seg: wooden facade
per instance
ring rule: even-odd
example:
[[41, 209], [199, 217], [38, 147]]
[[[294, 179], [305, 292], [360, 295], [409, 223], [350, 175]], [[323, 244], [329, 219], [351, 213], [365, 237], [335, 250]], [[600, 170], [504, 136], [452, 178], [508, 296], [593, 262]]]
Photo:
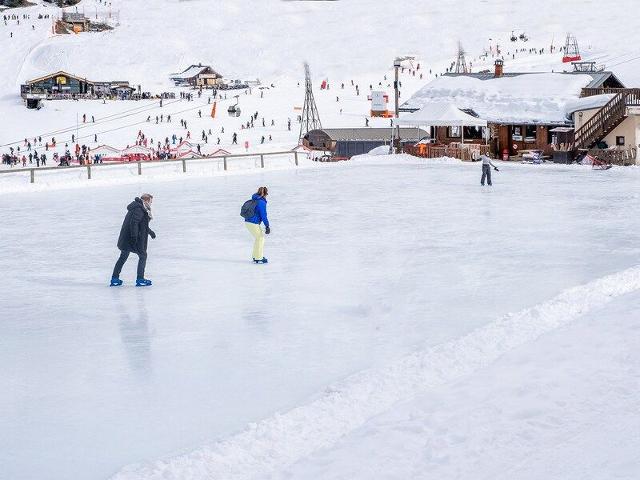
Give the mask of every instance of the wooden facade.
[[113, 98], [126, 99], [130, 98], [136, 90], [126, 81], [98, 82], [90, 81], [84, 78], [61, 71], [28, 81], [21, 86], [21, 95], [23, 99], [32, 98], [61, 99], [96, 98]]

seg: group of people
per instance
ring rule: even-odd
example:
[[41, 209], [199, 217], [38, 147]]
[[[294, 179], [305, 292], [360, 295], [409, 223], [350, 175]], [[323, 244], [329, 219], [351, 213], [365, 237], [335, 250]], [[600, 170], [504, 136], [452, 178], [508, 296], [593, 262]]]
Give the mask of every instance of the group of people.
[[[127, 211], [120, 232], [117, 243], [120, 253], [113, 270], [110, 286], [116, 287], [124, 284], [120, 277], [123, 267], [131, 253], [135, 253], [138, 257], [138, 261], [135, 286], [140, 287], [152, 286], [152, 281], [145, 277], [147, 257], [148, 238], [155, 239], [157, 234], [150, 228], [150, 223], [154, 218], [152, 211], [153, 194], [143, 193], [127, 206]], [[267, 186], [262, 186], [242, 205], [241, 214], [244, 219], [246, 227], [254, 240], [252, 254], [252, 259], [255, 264], [265, 264], [269, 261], [264, 255], [265, 236], [271, 233], [267, 212], [267, 202], [268, 190]]]

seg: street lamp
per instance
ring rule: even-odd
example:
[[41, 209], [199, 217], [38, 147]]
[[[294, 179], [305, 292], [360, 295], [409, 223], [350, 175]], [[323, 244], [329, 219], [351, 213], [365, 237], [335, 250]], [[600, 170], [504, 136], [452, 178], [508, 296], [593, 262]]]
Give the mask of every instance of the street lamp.
[[[394, 61], [395, 78], [394, 82], [395, 100], [395, 119], [399, 118], [399, 71], [401, 64], [401, 58], [396, 57]], [[396, 131], [394, 137], [394, 144], [396, 153], [400, 153], [400, 130], [399, 125], [396, 125]]]
[[395, 117], [398, 118], [399, 116], [399, 71], [401, 64], [401, 60], [397, 57], [394, 61], [395, 77], [394, 85], [395, 95]]

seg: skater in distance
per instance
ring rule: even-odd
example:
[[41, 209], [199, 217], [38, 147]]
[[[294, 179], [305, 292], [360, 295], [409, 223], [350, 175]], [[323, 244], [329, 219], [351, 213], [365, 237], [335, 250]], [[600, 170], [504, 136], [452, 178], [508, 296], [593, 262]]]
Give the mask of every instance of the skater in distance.
[[[241, 209], [241, 215], [245, 220], [245, 224], [247, 229], [254, 238], [252, 257], [255, 264], [265, 264], [269, 262], [264, 256], [264, 250], [265, 234], [270, 234], [270, 226], [267, 214], [267, 203], [268, 189], [266, 186], [258, 187], [258, 191], [252, 195], [251, 199], [245, 202]], [[266, 229], [263, 231], [261, 227], [262, 222]]]
[[479, 158], [482, 162], [482, 168], [481, 185], [484, 186], [485, 182], [485, 178], [486, 178], [488, 185], [492, 187], [491, 170], [491, 166], [496, 172], [500, 170], [492, 163], [491, 158], [486, 155], [483, 155]]
[[155, 239], [156, 235], [154, 231], [149, 228], [149, 223], [153, 218], [151, 210], [151, 205], [154, 197], [150, 194], [146, 193], [136, 198], [127, 207], [127, 213], [123, 222], [118, 240], [117, 245], [121, 252], [120, 256], [117, 261], [114, 268], [111, 281], [111, 286], [120, 286], [124, 282], [119, 278], [122, 269], [129, 256], [132, 252], [138, 255], [138, 260], [136, 286], [141, 287], [153, 285], [151, 281], [144, 278], [147, 256], [147, 249], [148, 237]]

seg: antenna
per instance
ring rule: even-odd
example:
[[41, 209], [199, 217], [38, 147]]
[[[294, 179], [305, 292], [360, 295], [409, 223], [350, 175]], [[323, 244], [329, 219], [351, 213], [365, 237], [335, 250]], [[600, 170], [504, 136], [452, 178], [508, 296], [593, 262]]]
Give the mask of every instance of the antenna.
[[302, 114], [302, 118], [299, 136], [299, 138], [303, 138], [310, 130], [321, 129], [322, 127], [317, 108], [313, 94], [311, 77], [308, 63], [304, 62], [305, 74], [305, 99]]

